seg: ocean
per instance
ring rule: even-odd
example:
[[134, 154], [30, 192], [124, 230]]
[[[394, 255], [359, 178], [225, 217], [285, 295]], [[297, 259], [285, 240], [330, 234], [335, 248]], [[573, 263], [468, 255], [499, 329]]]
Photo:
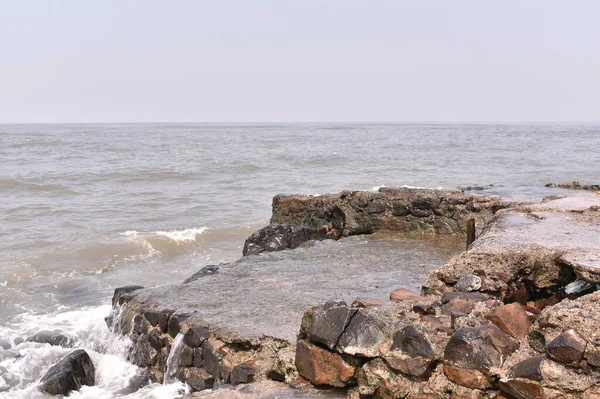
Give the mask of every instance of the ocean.
[[539, 200], [544, 196], [565, 191], [543, 187], [548, 182], [598, 184], [600, 180], [600, 124], [354, 124], [341, 123], [265, 124], [74, 124], [0, 125], [0, 345], [0, 398], [45, 397], [34, 388], [45, 371], [71, 349], [20, 341], [38, 331], [58, 329], [77, 338], [77, 346], [87, 349], [97, 367], [97, 384], [72, 394], [77, 398], [171, 398], [184, 388], [182, 384], [152, 384], [137, 390], [134, 384], [138, 369], [125, 361], [127, 340], [108, 331], [104, 322], [114, 288], [131, 283], [147, 286], [178, 283], [205, 265], [232, 262], [239, 258], [245, 238], [269, 221], [272, 196], [281, 193], [324, 194], [347, 190], [376, 190], [383, 185], [453, 189], [459, 186], [486, 186], [482, 193], [526, 200]]

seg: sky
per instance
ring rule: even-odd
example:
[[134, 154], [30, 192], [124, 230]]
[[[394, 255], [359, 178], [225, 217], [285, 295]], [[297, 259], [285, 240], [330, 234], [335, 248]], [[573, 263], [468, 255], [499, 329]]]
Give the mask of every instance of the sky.
[[110, 0], [94, 1], [0, 0], [0, 123], [101, 122], [268, 122], [339, 121], [374, 122], [538, 121], [600, 121], [600, 0], [314, 0], [122, 1]]

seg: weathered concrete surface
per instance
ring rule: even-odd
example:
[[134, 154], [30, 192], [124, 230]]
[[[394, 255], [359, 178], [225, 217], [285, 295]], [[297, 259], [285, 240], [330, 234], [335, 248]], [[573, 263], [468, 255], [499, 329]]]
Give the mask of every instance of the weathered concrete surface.
[[287, 195], [278, 195], [273, 199], [271, 224], [251, 235], [245, 243], [243, 253], [247, 255], [295, 248], [310, 240], [337, 239], [341, 237], [362, 234], [369, 234], [382, 230], [400, 231], [407, 233], [430, 234], [462, 234], [466, 232], [466, 224], [469, 219], [474, 219], [477, 228], [482, 228], [498, 210], [514, 206], [515, 203], [502, 200], [498, 197], [469, 195], [459, 191], [399, 188], [380, 188], [378, 192], [344, 191], [338, 194], [317, 196]]
[[423, 293], [428, 294], [439, 294], [456, 284], [462, 274], [474, 274], [481, 278], [482, 284], [480, 291], [491, 293], [502, 298], [524, 302], [541, 295], [543, 290], [555, 290], [565, 286], [577, 277], [592, 283], [600, 283], [600, 197], [596, 196], [556, 198], [541, 204], [521, 207], [513, 211], [501, 211], [469, 250], [456, 257], [448, 264], [431, 273], [423, 286]]
[[[236, 370], [246, 371], [245, 364], [253, 361], [252, 376], [259, 381], [269, 375], [290, 381], [295, 373], [294, 359], [296, 335], [300, 326], [303, 312], [308, 308], [331, 299], [342, 299], [351, 304], [357, 297], [368, 298], [370, 302], [390, 306], [389, 293], [399, 287], [417, 290], [426, 273], [449, 259], [461, 250], [463, 239], [433, 240], [429, 237], [407, 237], [389, 233], [379, 233], [371, 236], [346, 238], [338, 241], [319, 242], [310, 247], [244, 258], [234, 264], [211, 268], [211, 273], [200, 272], [195, 279], [188, 279], [184, 284], [143, 289], [139, 287], [116, 290], [113, 312], [109, 320], [114, 329], [128, 334], [134, 342], [130, 357], [131, 361], [151, 372], [157, 380], [163, 380], [174, 339], [184, 333], [182, 353], [177, 366], [181, 368], [180, 379], [199, 387], [236, 380]], [[348, 351], [373, 350], [364, 347], [363, 335], [358, 333], [332, 337], [332, 346], [340, 344]], [[285, 353], [292, 353], [291, 360]]]

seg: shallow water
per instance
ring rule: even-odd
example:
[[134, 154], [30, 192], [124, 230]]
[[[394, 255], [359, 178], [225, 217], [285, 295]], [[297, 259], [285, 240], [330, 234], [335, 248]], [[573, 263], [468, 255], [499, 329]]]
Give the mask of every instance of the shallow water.
[[[242, 125], [133, 124], [129, 125], [0, 125], [0, 339], [12, 341], [41, 329], [60, 329], [81, 338], [80, 345], [94, 352], [94, 363], [112, 365], [99, 368], [101, 380], [108, 381], [116, 370], [122, 370], [123, 385], [137, 373], [125, 360], [124, 346], [105, 346], [116, 339], [107, 331], [103, 321], [114, 287], [133, 283], [150, 286], [180, 282], [206, 264], [234, 261], [240, 256], [244, 238], [269, 221], [271, 198], [277, 193], [327, 193], [350, 189], [370, 190], [382, 185], [454, 188], [460, 185], [495, 185], [485, 192], [534, 200], [563, 190], [543, 188], [549, 182], [599, 183], [600, 125], [425, 125], [279, 124]], [[0, 348], [0, 397], [30, 397], [43, 370], [68, 351], [25, 342], [6, 351]], [[173, 397], [181, 385], [151, 386], [129, 395]], [[81, 389], [77, 397], [114, 397], [119, 390], [108, 385]], [[407, 284], [417, 284], [407, 275], [397, 275]]]

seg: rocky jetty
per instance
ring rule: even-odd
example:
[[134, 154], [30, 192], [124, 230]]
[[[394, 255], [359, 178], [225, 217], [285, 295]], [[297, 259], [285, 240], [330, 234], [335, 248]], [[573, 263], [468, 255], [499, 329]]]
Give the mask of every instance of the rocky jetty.
[[[468, 220], [474, 218], [480, 235], [469, 247], [442, 266], [430, 272], [419, 293], [390, 285], [355, 291], [356, 301], [338, 300], [355, 288], [347, 281], [364, 277], [351, 270], [345, 278], [314, 269], [309, 280], [303, 278], [306, 268], [286, 279], [278, 278], [289, 273], [290, 263], [281, 263], [279, 268], [253, 267], [253, 256], [223, 269], [211, 266], [180, 286], [146, 289], [136, 286], [116, 290], [108, 325], [132, 338], [131, 360], [149, 371], [157, 381], [176, 377], [197, 390], [228, 384], [260, 384], [269, 378], [296, 386], [304, 381], [345, 390], [349, 398], [600, 398], [600, 364], [600, 291], [600, 198], [594, 195], [548, 199], [538, 204], [506, 203], [495, 197], [475, 197], [456, 192], [429, 190], [383, 189], [378, 193], [348, 192], [333, 196], [279, 196], [274, 199], [272, 224], [251, 236], [245, 246], [245, 253], [267, 252], [300, 246], [307, 241], [394, 229], [404, 233], [465, 234]], [[226, 290], [227, 301], [210, 301], [231, 283], [227, 275], [240, 279], [240, 269], [245, 279], [234, 292]], [[266, 292], [284, 292], [283, 296], [267, 296], [265, 304], [253, 301], [251, 286], [257, 286]], [[216, 315], [233, 311], [237, 322], [228, 325]], [[277, 257], [275, 252], [260, 258]], [[351, 262], [340, 262], [351, 269]], [[322, 285], [327, 293], [317, 291]]]
[[376, 192], [346, 191], [333, 195], [312, 196], [290, 195], [278, 195], [273, 199], [271, 224], [251, 235], [246, 241], [243, 250], [244, 256], [264, 252], [295, 248], [310, 240], [337, 239], [348, 236], [373, 233], [382, 230], [388, 230], [408, 233], [431, 234], [466, 234], [468, 220], [473, 219], [477, 228], [482, 228], [498, 210], [510, 207], [515, 204], [493, 196], [478, 196], [465, 194], [459, 191], [450, 191], [383, 187]]
[[561, 188], [575, 190], [599, 191], [600, 191], [600, 184], [585, 185], [581, 185], [579, 181], [573, 181], [573, 182], [565, 184], [555, 183], [549, 183], [545, 185], [546, 187], [557, 188]]

